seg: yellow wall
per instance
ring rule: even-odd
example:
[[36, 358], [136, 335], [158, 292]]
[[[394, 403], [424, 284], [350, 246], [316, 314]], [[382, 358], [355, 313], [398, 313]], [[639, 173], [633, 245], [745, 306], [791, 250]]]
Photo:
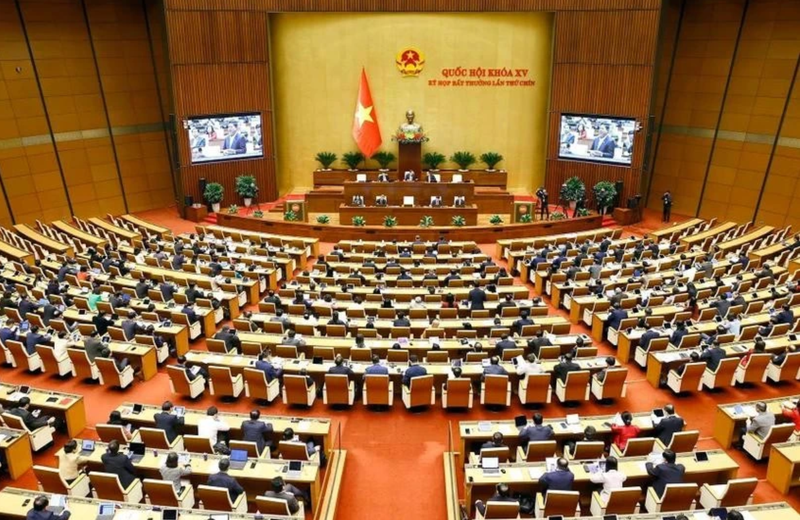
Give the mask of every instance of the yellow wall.
[[[486, 151], [497, 151], [507, 158], [498, 166], [509, 171], [509, 190], [524, 193], [543, 183], [552, 47], [552, 13], [469, 14], [455, 13], [417, 14], [272, 14], [271, 18], [279, 191], [311, 188], [316, 152], [332, 151], [338, 154], [356, 149], [351, 132], [361, 66], [366, 68], [383, 138], [383, 148], [397, 153], [396, 144], [389, 138], [411, 107], [431, 139], [422, 151], [438, 151], [449, 157], [454, 151], [469, 150], [477, 156]], [[428, 87], [428, 80], [441, 77], [442, 68], [459, 67], [502, 67], [531, 69], [530, 77], [536, 80], [536, 87]], [[393, 62], [397, 53], [405, 47], [417, 47], [426, 57], [426, 67], [418, 78], [403, 78]]]

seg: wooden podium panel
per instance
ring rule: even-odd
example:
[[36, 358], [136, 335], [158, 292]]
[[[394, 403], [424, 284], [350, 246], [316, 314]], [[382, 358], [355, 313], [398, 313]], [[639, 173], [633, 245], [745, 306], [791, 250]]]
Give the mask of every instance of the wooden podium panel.
[[342, 204], [339, 209], [340, 221], [341, 225], [350, 225], [354, 216], [363, 216], [369, 226], [382, 226], [385, 216], [393, 216], [397, 218], [399, 226], [417, 226], [423, 216], [432, 216], [435, 226], [451, 226], [452, 217], [459, 215], [464, 217], [467, 226], [476, 226], [478, 213], [476, 205], [469, 205], [463, 208], [449, 207], [428, 207], [424, 206], [402, 207], [397, 206], [377, 207], [357, 207], [349, 206]]
[[412, 171], [418, 175], [422, 172], [421, 157], [421, 143], [416, 142], [414, 143], [398, 143], [399, 158], [398, 161], [398, 168], [399, 172]]
[[344, 182], [344, 203], [348, 204], [356, 194], [364, 196], [365, 205], [370, 206], [374, 205], [375, 197], [379, 195], [386, 195], [389, 206], [402, 206], [404, 196], [415, 196], [415, 205], [429, 205], [431, 197], [436, 195], [441, 196], [444, 205], [451, 205], [455, 196], [464, 196], [466, 205], [473, 204], [475, 187], [473, 183], [442, 183], [412, 182]]

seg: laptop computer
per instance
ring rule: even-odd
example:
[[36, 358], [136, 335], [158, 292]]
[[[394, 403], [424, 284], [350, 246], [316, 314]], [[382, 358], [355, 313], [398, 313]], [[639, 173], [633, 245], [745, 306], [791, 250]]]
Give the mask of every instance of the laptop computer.
[[247, 463], [248, 459], [248, 454], [246, 450], [235, 450], [231, 450], [230, 459], [230, 468], [238, 470], [244, 469]]
[[518, 428], [522, 428], [526, 426], [527, 426], [527, 418], [523, 415], [519, 415], [514, 418], [515, 426]]
[[131, 462], [136, 463], [142, 460], [145, 454], [145, 444], [140, 442], [130, 442], [128, 446], [129, 447], [128, 456]]
[[82, 440], [81, 450], [79, 455], [84, 456], [90, 455], [95, 449], [95, 440]]
[[488, 475], [499, 474], [499, 458], [495, 457], [481, 457], [481, 466], [484, 475]]
[[134, 404], [132, 409], [132, 413], [134, 414], [138, 414], [142, 412], [143, 408], [143, 405], [141, 404]]
[[303, 465], [302, 461], [289, 461], [287, 475], [289, 477], [296, 478], [301, 476], [302, 470], [302, 465]]
[[98, 506], [98, 512], [96, 520], [113, 520], [115, 515], [115, 504], [111, 503], [103, 503]]

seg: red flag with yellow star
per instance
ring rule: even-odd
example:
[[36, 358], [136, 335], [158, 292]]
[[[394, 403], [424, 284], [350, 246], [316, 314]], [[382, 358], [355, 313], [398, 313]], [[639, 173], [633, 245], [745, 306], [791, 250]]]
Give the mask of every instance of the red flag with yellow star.
[[380, 146], [382, 142], [377, 115], [370, 91], [368, 82], [365, 70], [362, 68], [359, 90], [353, 124], [352, 134], [360, 150], [369, 159]]

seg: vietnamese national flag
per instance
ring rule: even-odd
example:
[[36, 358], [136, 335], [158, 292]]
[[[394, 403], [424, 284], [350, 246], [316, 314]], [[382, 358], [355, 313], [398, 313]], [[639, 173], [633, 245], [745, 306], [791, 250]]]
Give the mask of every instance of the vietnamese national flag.
[[365, 70], [362, 67], [362, 72], [360, 82], [356, 108], [354, 117], [352, 134], [360, 150], [369, 159], [380, 146], [382, 141], [375, 108], [371, 95]]

